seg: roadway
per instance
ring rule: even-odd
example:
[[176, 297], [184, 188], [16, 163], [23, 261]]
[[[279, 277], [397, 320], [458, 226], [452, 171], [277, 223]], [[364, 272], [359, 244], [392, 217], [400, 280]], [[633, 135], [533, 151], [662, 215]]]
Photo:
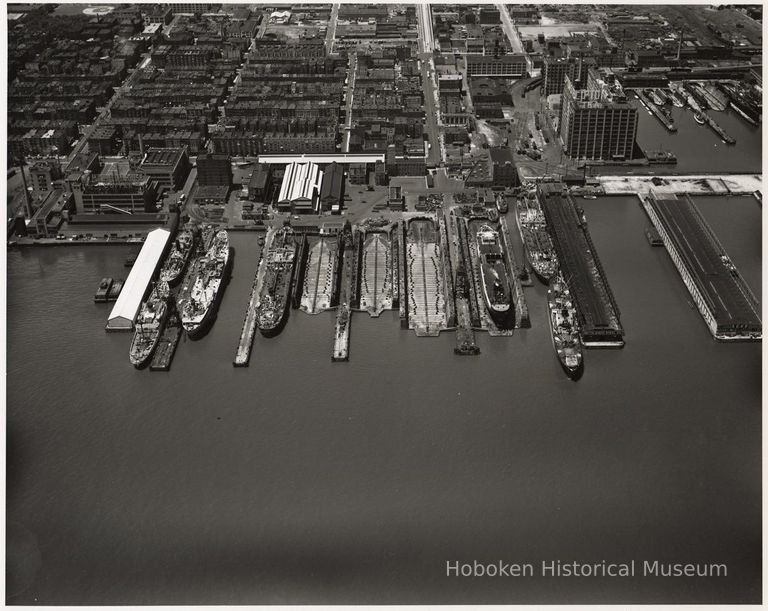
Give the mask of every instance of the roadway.
[[346, 96], [346, 115], [345, 113], [346, 122], [344, 127], [345, 133], [344, 142], [342, 150], [344, 153], [348, 153], [349, 149], [352, 125], [352, 108], [354, 93], [355, 79], [357, 60], [356, 53], [350, 53], [349, 57], [348, 74]]
[[99, 125], [101, 121], [109, 115], [112, 104], [119, 98], [122, 93], [128, 91], [143, 70], [139, 66], [145, 67], [150, 57], [150, 53], [144, 53], [131, 74], [126, 78], [107, 103], [101, 112], [94, 120], [92, 124], [86, 127], [81, 137], [76, 145], [67, 157], [63, 165], [65, 168], [81, 152], [87, 143], [88, 138]]
[[330, 19], [327, 27], [325, 43], [326, 49], [329, 54], [333, 52], [337, 22], [338, 18], [339, 4], [332, 4]]
[[513, 50], [516, 53], [524, 54], [525, 53], [523, 45], [519, 35], [509, 14], [505, 4], [497, 4], [496, 6], [499, 11], [501, 16], [502, 26], [509, 40]]
[[439, 110], [438, 91], [436, 83], [436, 73], [433, 59], [434, 43], [432, 29], [431, 10], [429, 4], [420, 4], [417, 8], [419, 39], [421, 51], [419, 55], [421, 70], [422, 84], [424, 88], [425, 116], [425, 127], [428, 135], [429, 149], [426, 154], [426, 163], [428, 167], [436, 167], [440, 165], [443, 159], [443, 142], [439, 127]]

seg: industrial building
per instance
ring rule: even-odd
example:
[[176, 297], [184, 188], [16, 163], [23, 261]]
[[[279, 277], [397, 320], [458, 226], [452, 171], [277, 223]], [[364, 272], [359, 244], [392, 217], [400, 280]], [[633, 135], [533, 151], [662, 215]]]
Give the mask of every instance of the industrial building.
[[544, 97], [551, 95], [558, 95], [563, 93], [566, 76], [573, 83], [579, 82], [581, 78], [581, 69], [582, 59], [573, 57], [546, 57], [543, 62], [542, 71], [544, 93]]
[[633, 158], [638, 122], [637, 109], [629, 103], [620, 85], [616, 82], [611, 85], [601, 79], [591, 68], [586, 89], [577, 90], [570, 79], [566, 75], [563, 93], [560, 126], [560, 135], [565, 152], [572, 158], [590, 160], [625, 161]]
[[86, 174], [80, 179], [68, 183], [73, 192], [77, 214], [120, 212], [134, 213], [139, 212], [156, 212], [157, 186], [155, 181], [144, 175], [135, 173], [122, 177], [103, 177]]
[[167, 189], [177, 190], [182, 188], [187, 178], [191, 167], [186, 146], [176, 148], [149, 148], [149, 149], [141, 164], [141, 171], [156, 181], [160, 190]]
[[492, 165], [492, 182], [493, 186], [504, 187], [516, 187], [519, 183], [518, 175], [512, 152], [508, 147], [493, 147], [489, 148]]
[[714, 337], [719, 340], [761, 339], [762, 333], [759, 304], [712, 231], [689, 197], [678, 199], [673, 195], [659, 196], [652, 192], [649, 196], [643, 199], [643, 205], [663, 240], [665, 246], [682, 277], [697, 307]]
[[106, 331], [128, 331], [132, 330], [142, 302], [148, 291], [151, 283], [166, 252], [170, 239], [170, 232], [164, 229], [157, 229], [148, 233], [147, 237], [118, 298], [109, 316], [106, 327]]
[[232, 167], [230, 157], [225, 154], [202, 153], [197, 156], [197, 182], [202, 186], [231, 186], [233, 181]]
[[494, 77], [523, 78], [527, 72], [527, 61], [525, 55], [519, 54], [491, 55], [469, 54], [465, 56], [466, 66], [466, 74], [470, 77], [483, 76]]
[[342, 166], [334, 162], [325, 168], [319, 199], [320, 211], [325, 212], [331, 211], [334, 214], [339, 214], [343, 203], [344, 187], [344, 171]]
[[272, 187], [272, 174], [270, 165], [262, 163], [258, 163], [254, 168], [248, 183], [248, 198], [252, 201], [266, 202], [270, 194]]
[[277, 203], [279, 211], [289, 211], [294, 214], [310, 214], [319, 210], [319, 193], [323, 177], [323, 173], [315, 163], [299, 163], [293, 162], [286, 167]]

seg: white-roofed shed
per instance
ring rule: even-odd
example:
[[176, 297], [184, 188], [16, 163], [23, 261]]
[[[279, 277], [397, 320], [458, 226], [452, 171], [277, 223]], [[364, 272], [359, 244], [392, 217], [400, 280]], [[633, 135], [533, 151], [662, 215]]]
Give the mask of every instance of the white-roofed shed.
[[107, 331], [132, 330], [142, 302], [168, 245], [170, 237], [170, 232], [164, 229], [157, 229], [148, 233], [147, 237], [118, 298], [109, 316], [106, 327]]

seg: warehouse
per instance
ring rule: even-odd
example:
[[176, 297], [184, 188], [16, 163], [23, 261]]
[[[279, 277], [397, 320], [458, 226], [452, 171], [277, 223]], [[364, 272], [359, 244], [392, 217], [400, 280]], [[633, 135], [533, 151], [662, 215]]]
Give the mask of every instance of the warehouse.
[[148, 233], [147, 237], [118, 298], [109, 316], [106, 327], [106, 331], [128, 331], [132, 330], [142, 302], [169, 244], [170, 232], [164, 229], [157, 229]]
[[319, 202], [319, 191], [323, 177], [323, 173], [315, 163], [299, 163], [293, 162], [286, 167], [278, 199], [278, 210], [283, 211], [289, 211], [293, 214], [310, 214], [318, 210]]

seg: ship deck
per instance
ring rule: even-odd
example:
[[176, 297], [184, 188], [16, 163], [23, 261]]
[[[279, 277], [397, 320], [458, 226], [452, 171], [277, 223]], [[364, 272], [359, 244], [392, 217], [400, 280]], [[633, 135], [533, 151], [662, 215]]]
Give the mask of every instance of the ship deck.
[[408, 292], [408, 308], [409, 328], [413, 329], [418, 336], [436, 336], [447, 327], [445, 308], [445, 298], [443, 294], [440, 248], [437, 242], [437, 232], [434, 221], [417, 219], [410, 221], [406, 247]]
[[301, 310], [309, 314], [316, 314], [330, 309], [332, 305], [334, 282], [334, 265], [336, 256], [335, 243], [335, 238], [322, 237], [311, 246], [306, 262], [301, 301]]
[[366, 238], [364, 245], [361, 270], [360, 303], [360, 308], [367, 311], [373, 317], [378, 317], [384, 310], [393, 308], [393, 289], [391, 275], [391, 245], [388, 236], [382, 233], [374, 233]]

